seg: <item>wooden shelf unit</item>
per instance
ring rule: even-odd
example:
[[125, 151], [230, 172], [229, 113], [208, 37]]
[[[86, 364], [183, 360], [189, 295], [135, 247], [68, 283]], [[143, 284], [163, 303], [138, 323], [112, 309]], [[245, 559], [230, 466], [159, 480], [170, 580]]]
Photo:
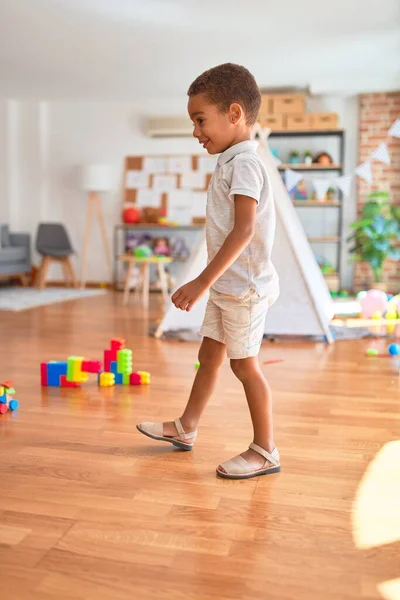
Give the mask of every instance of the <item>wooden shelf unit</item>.
[[317, 163], [313, 163], [309, 165], [308, 164], [292, 163], [288, 163], [284, 164], [280, 164], [278, 168], [281, 170], [290, 169], [294, 171], [342, 171], [342, 165], [340, 164], [325, 165], [321, 165]]

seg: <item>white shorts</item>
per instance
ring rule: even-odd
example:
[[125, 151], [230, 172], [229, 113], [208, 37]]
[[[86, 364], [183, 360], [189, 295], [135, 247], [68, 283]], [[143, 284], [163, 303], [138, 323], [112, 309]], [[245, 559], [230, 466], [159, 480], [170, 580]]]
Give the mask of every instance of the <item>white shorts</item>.
[[226, 345], [228, 359], [242, 359], [258, 355], [263, 338], [267, 311], [271, 303], [267, 296], [260, 296], [251, 289], [239, 297], [227, 295], [211, 290], [207, 305], [204, 320], [199, 333], [204, 337], [208, 337]]

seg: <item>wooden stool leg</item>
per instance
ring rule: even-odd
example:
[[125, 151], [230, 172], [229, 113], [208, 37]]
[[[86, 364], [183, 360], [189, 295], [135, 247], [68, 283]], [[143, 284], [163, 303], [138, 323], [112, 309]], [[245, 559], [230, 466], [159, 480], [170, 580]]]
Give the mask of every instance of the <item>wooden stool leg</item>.
[[23, 287], [27, 287], [29, 286], [29, 282], [28, 278], [26, 274], [21, 274], [18, 276]]
[[50, 264], [52, 260], [50, 256], [44, 256], [42, 259], [42, 263], [41, 263], [38, 281], [38, 286], [40, 290], [43, 290], [45, 286], [45, 283], [49, 268]]
[[164, 264], [160, 262], [161, 263], [157, 263], [158, 272], [160, 283], [161, 290], [164, 303], [165, 304], [167, 303], [168, 299], [168, 288], [167, 275], [165, 269]]
[[65, 283], [66, 288], [67, 287], [69, 287], [69, 272], [68, 267], [66, 263], [66, 258], [62, 258], [64, 259], [61, 259], [61, 266], [63, 271]]
[[71, 279], [72, 285], [75, 289], [79, 287], [79, 283], [71, 260], [69, 256], [65, 259], [65, 263], [67, 270], [69, 274], [69, 278]]
[[149, 263], [144, 263], [143, 266], [143, 283], [142, 298], [143, 308], [147, 311], [149, 307], [149, 273], [150, 267]]
[[133, 261], [128, 263], [128, 267], [124, 289], [123, 302], [124, 305], [128, 304], [129, 299], [130, 285], [131, 278], [134, 271], [135, 264]]

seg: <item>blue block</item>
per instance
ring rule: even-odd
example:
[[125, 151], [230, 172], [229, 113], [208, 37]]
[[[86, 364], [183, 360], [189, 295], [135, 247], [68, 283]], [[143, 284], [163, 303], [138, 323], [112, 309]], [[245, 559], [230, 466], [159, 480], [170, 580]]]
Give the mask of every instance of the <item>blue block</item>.
[[59, 387], [60, 385], [60, 379], [61, 375], [67, 375], [67, 361], [51, 361], [47, 364], [48, 386]]
[[5, 393], [4, 395], [0, 396], [0, 403], [5, 404], [7, 404], [7, 398]]
[[117, 366], [117, 362], [115, 361], [111, 361], [111, 366], [110, 364], [111, 369], [110, 370], [115, 376], [115, 384], [118, 385], [122, 385], [123, 383], [123, 374], [119, 373], [118, 374]]

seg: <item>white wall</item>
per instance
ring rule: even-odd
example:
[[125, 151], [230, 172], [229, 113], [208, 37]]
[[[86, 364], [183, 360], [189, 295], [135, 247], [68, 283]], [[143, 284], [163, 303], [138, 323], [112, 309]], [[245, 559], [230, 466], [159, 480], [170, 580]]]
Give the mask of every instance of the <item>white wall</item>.
[[[150, 101], [138, 104], [130, 102], [51, 102], [5, 101], [0, 103], [0, 220], [7, 220], [13, 229], [30, 231], [34, 237], [39, 221], [63, 221], [68, 228], [73, 244], [78, 252], [77, 267], [83, 237], [85, 221], [85, 195], [79, 190], [78, 166], [87, 163], [103, 163], [115, 165], [119, 169], [122, 182], [123, 162], [126, 155], [170, 153], [198, 153], [202, 151], [195, 139], [164, 139], [156, 140], [148, 138], [141, 132], [144, 115], [184, 115], [186, 108], [186, 98], [174, 101]], [[332, 110], [340, 113], [343, 125], [347, 129], [346, 148], [346, 165], [350, 170], [355, 166], [357, 155], [357, 103], [355, 98], [333, 98], [313, 99], [313, 110]], [[87, 275], [89, 281], [108, 281], [107, 269], [103, 256], [99, 232], [96, 226], [92, 233]], [[108, 228], [108, 234], [111, 244], [113, 225], [120, 222], [121, 202], [121, 188], [103, 198], [103, 208]], [[346, 221], [351, 220], [355, 204], [353, 200], [353, 205], [346, 207]], [[350, 269], [345, 263], [345, 284], [350, 285]], [[59, 277], [58, 271], [54, 271], [49, 275], [53, 278]]]

